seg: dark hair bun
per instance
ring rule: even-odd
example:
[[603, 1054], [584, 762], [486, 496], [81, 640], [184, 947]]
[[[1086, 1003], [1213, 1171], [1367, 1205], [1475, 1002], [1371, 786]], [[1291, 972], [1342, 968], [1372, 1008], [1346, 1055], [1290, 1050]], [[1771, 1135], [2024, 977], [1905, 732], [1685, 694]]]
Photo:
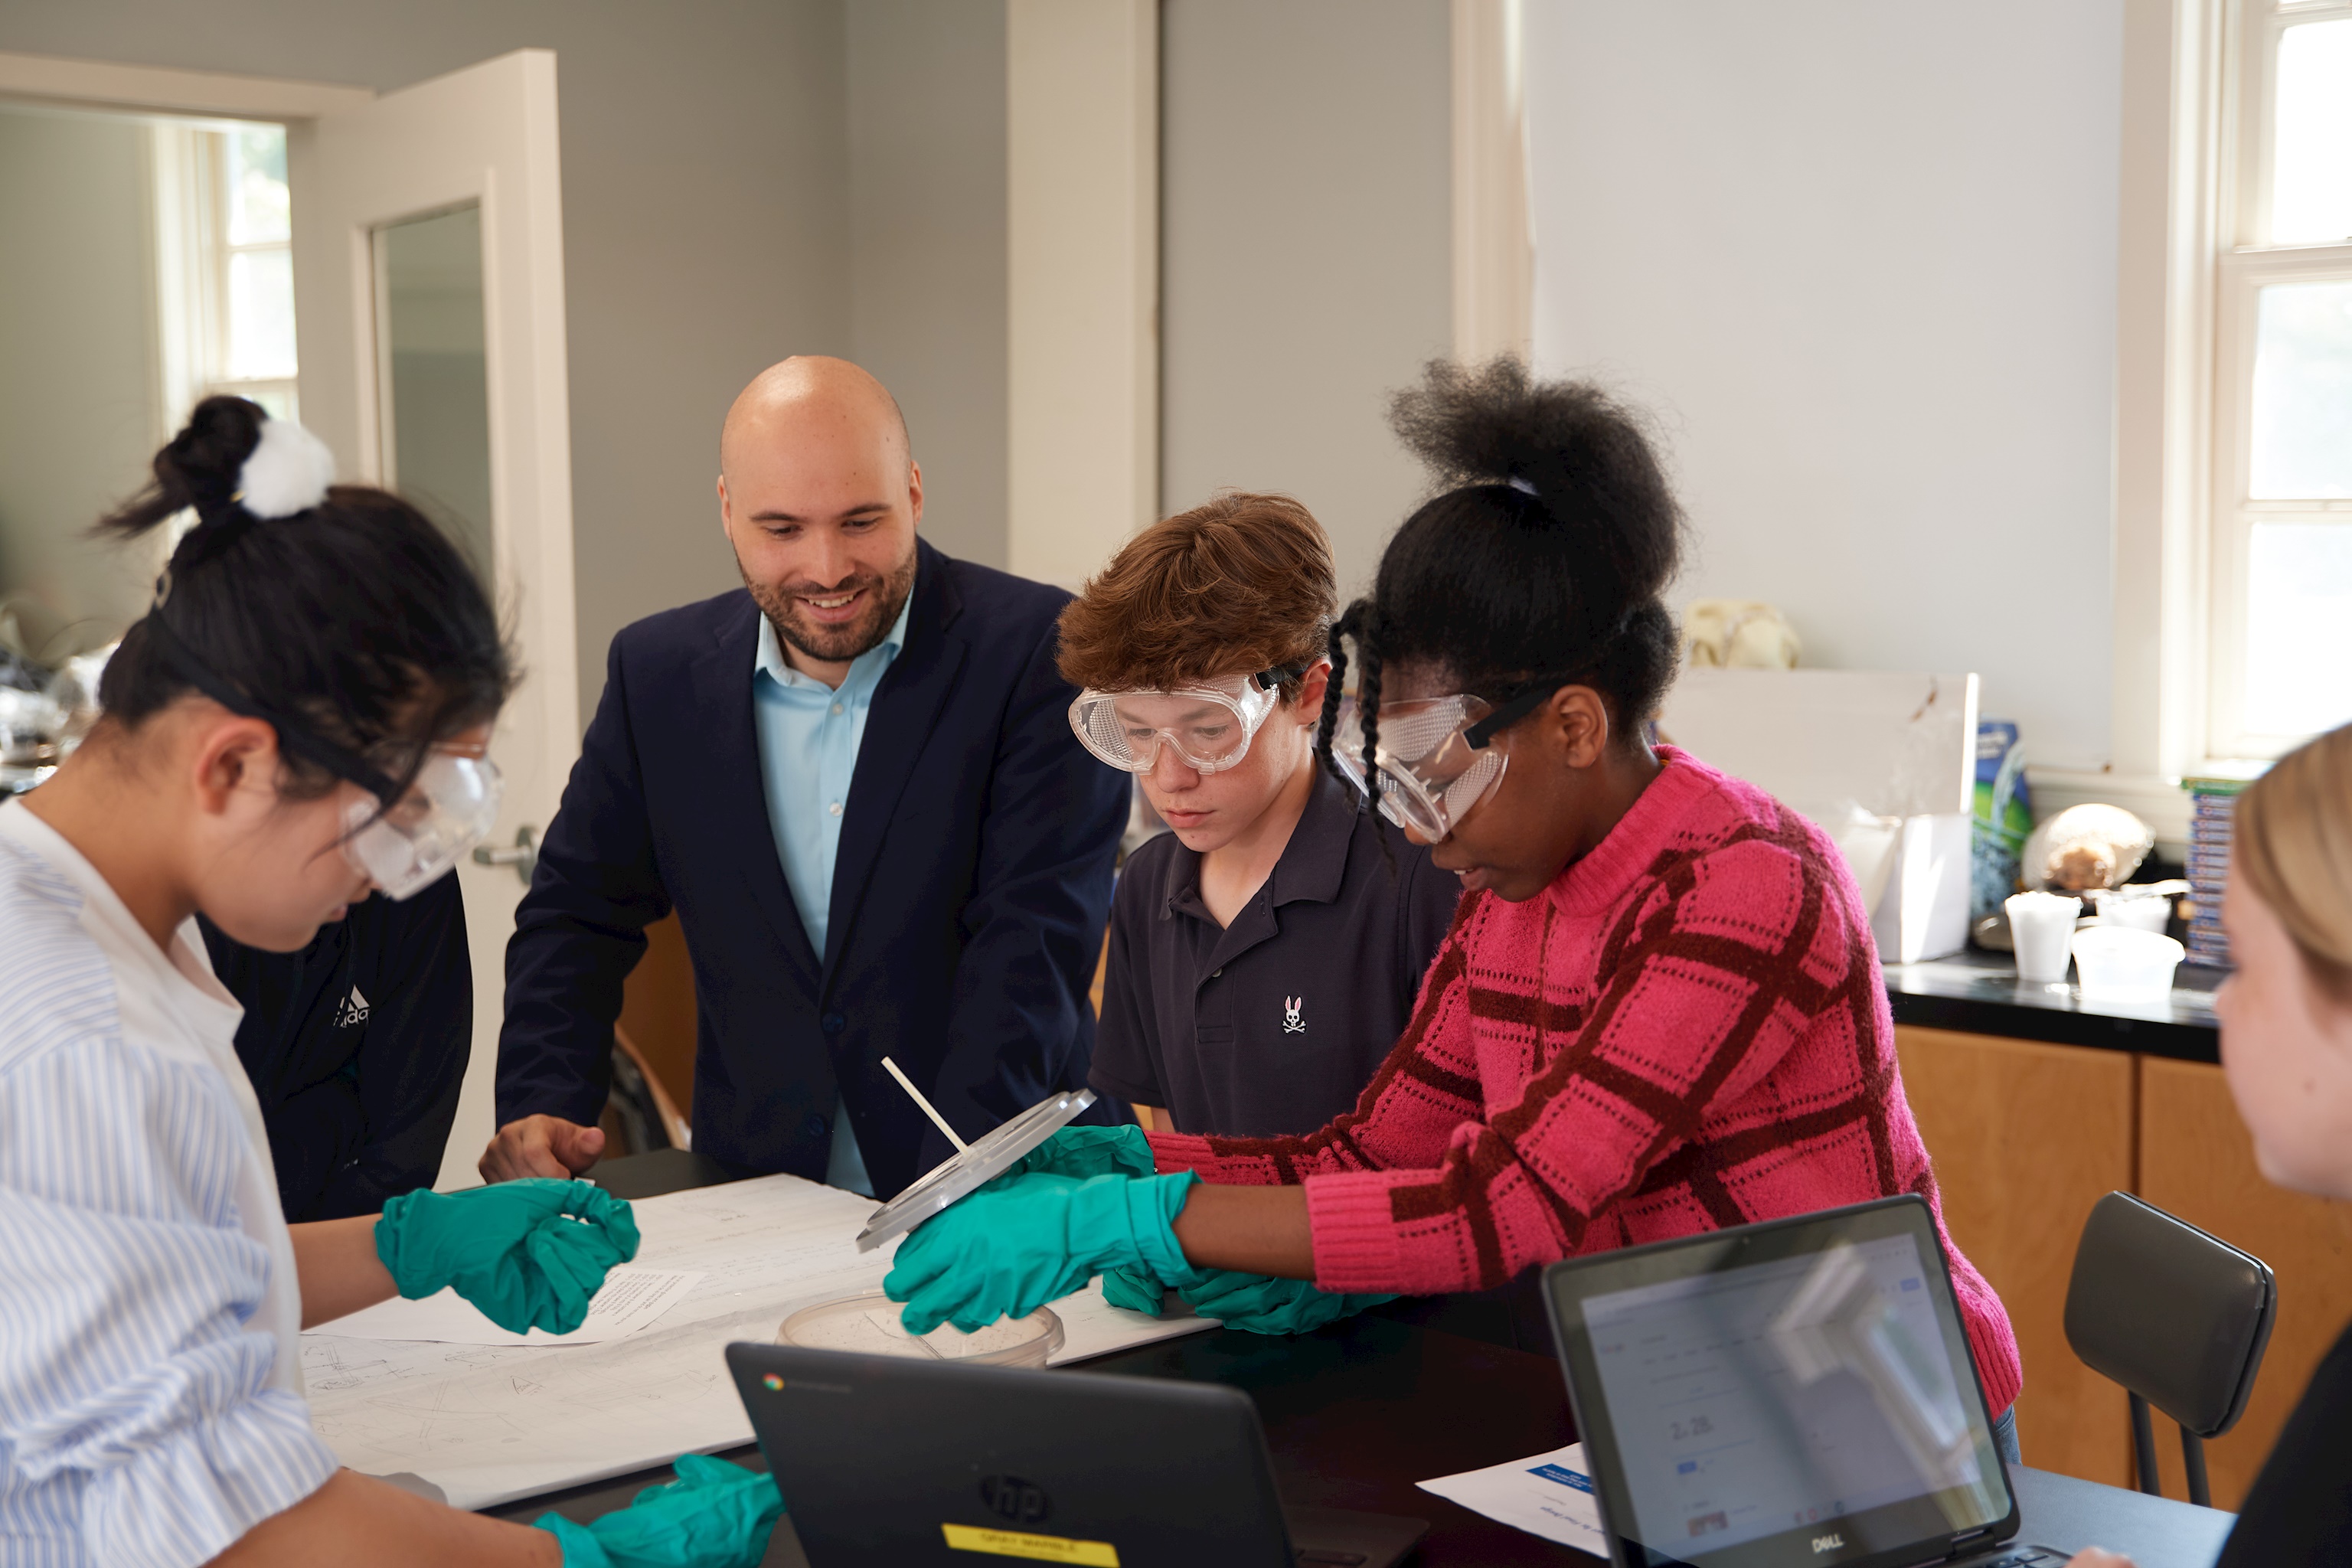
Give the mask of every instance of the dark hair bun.
[[[177, 545], [149, 615], [127, 629], [100, 679], [100, 701], [109, 721], [131, 731], [193, 689], [189, 659], [268, 712], [299, 715], [319, 739], [374, 761], [404, 788], [422, 763], [425, 748], [496, 714], [517, 677], [489, 596], [460, 552], [433, 522], [398, 496], [365, 486], [335, 486], [305, 510], [261, 521], [237, 501], [247, 463], [258, 445], [266, 412], [247, 399], [214, 395], [198, 404], [185, 427], [153, 458], [152, 485], [96, 526], [100, 534], [136, 539], [192, 507], [200, 521]], [[326, 789], [334, 778], [284, 752], [280, 757], [299, 789]]]
[[1679, 565], [1684, 521], [1641, 416], [1589, 382], [1533, 382], [1521, 363], [1506, 355], [1475, 368], [1433, 362], [1421, 385], [1394, 396], [1391, 417], [1404, 445], [1433, 468], [1442, 488], [1399, 527], [1384, 550], [1371, 595], [1350, 605], [1334, 629], [1332, 680], [1318, 745], [1328, 758], [1349, 657], [1343, 643], [1355, 643], [1367, 774], [1376, 752], [1383, 666], [1411, 662], [1434, 666], [1461, 689], [1498, 704], [1511, 700], [1528, 682], [1580, 680], [1605, 698], [1616, 733], [1632, 739], [1654, 714], [1679, 663], [1679, 635], [1660, 596]]
[[257, 446], [266, 411], [247, 399], [216, 395], [198, 403], [186, 426], [152, 459], [152, 482], [148, 489], [99, 523], [100, 531], [128, 539], [143, 534], [191, 507], [204, 524], [215, 524], [233, 510], [245, 463]]
[[1505, 354], [1475, 368], [1440, 361], [1426, 365], [1423, 385], [1398, 393], [1391, 400], [1391, 422], [1404, 446], [1430, 468], [1444, 487], [1527, 486], [1542, 506], [1526, 521], [1554, 523], [1572, 535], [1589, 568], [1600, 567], [1613, 579], [1613, 596], [1635, 603], [1660, 594], [1680, 563], [1681, 516], [1646, 431], [1646, 418], [1589, 382], [1534, 382], [1521, 361]]

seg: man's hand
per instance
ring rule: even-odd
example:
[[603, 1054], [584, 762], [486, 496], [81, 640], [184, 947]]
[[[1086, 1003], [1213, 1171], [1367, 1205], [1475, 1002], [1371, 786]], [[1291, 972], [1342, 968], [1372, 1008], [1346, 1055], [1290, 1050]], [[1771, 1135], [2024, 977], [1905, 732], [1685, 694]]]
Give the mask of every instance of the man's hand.
[[512, 1121], [500, 1128], [477, 1165], [485, 1181], [494, 1183], [529, 1177], [571, 1178], [583, 1173], [600, 1157], [605, 1142], [603, 1130], [547, 1115], [534, 1115]]
[[2129, 1557], [2095, 1548], [2086, 1548], [2070, 1559], [2067, 1568], [2136, 1568]]

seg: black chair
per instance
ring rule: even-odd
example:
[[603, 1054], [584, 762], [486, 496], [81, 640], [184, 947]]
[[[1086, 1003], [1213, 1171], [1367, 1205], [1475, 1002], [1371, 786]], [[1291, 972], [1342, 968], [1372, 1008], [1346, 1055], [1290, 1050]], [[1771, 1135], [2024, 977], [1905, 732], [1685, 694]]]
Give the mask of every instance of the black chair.
[[2064, 1328], [2070, 1345], [2084, 1363], [2124, 1387], [2129, 1394], [2139, 1490], [2160, 1496], [2150, 1405], [2179, 1423], [2190, 1501], [2210, 1507], [2202, 1440], [2226, 1434], [2243, 1413], [2273, 1329], [2276, 1297], [2273, 1275], [2263, 1261], [2123, 1192], [2112, 1192], [2095, 1204], [2078, 1247], [2065, 1305]]

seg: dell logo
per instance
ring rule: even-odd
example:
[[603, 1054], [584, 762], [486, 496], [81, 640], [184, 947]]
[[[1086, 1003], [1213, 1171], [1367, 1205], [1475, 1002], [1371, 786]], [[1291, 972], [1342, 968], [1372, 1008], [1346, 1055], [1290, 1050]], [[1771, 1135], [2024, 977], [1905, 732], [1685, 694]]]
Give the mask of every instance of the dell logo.
[[1829, 1535], [1814, 1537], [1812, 1541], [1812, 1552], [1816, 1554], [1831, 1551], [1843, 1549], [1844, 1545], [1842, 1534], [1833, 1533]]
[[1032, 1482], [1014, 1476], [995, 1475], [982, 1478], [979, 1488], [982, 1500], [993, 1512], [1014, 1523], [1032, 1524], [1044, 1521], [1050, 1514], [1050, 1501], [1042, 1489]]

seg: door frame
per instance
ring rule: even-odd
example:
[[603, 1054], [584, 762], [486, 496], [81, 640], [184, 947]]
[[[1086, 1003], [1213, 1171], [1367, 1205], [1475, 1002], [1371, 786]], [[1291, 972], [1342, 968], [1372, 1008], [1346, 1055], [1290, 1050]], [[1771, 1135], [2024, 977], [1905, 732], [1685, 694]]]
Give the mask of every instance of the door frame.
[[362, 86], [219, 73], [0, 51], [0, 98], [68, 106], [292, 123], [362, 106], [379, 96], [374, 89]]

